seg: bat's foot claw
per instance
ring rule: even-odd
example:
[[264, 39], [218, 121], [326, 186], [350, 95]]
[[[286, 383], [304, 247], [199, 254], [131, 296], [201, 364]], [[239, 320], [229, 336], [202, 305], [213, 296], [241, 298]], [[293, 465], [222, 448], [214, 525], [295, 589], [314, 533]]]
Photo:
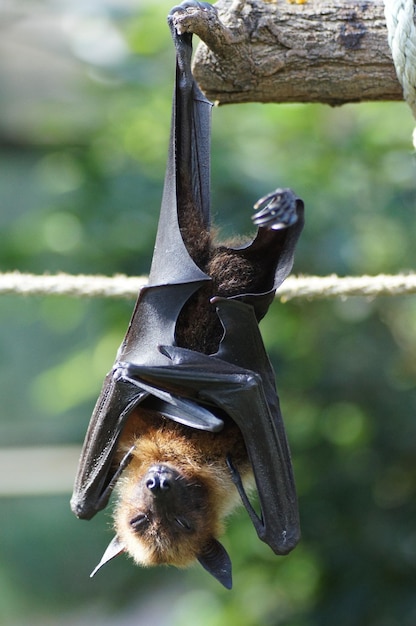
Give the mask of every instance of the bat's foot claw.
[[173, 7], [168, 15], [168, 21], [171, 27], [174, 27], [179, 36], [188, 32], [192, 33], [198, 20], [206, 21], [206, 20], [210, 21], [212, 17], [217, 15], [217, 11], [215, 7], [206, 2], [201, 2], [194, 0], [186, 0], [180, 4]]
[[254, 207], [256, 212], [252, 218], [253, 222], [259, 227], [265, 228], [273, 230], [278, 230], [290, 227], [296, 222], [298, 218], [296, 210], [297, 201], [297, 197], [292, 190], [287, 188], [283, 189], [279, 188], [258, 200]]
[[169, 12], [169, 17], [178, 12], [187, 12], [187, 9], [195, 10], [210, 11], [216, 11], [215, 7], [207, 2], [201, 2], [194, 0], [185, 0], [181, 4], [174, 6]]

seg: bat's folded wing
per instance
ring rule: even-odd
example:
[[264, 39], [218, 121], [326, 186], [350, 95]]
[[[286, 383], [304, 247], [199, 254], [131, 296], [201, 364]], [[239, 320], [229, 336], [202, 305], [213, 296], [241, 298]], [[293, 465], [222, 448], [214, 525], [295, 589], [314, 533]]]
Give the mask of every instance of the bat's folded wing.
[[[80, 459], [71, 504], [73, 512], [79, 517], [89, 519], [106, 506], [114, 483], [114, 476], [117, 471], [114, 457], [122, 431], [129, 416], [134, 409], [151, 395], [148, 408], [158, 411], [170, 418], [196, 428], [213, 431], [221, 430], [223, 422], [207, 410], [189, 405], [188, 401], [173, 396], [167, 391], [150, 388], [130, 378], [124, 367], [124, 362], [139, 365], [147, 364], [152, 366], [169, 365], [169, 359], [158, 350], [158, 343], [173, 343], [176, 320], [180, 310], [189, 297], [204, 283], [204, 274], [202, 280], [181, 284], [171, 284], [145, 287], [140, 294], [125, 338], [119, 350], [118, 358], [105, 380], [90, 421]], [[159, 403], [156, 407], [155, 400]]]
[[105, 378], [102, 390], [91, 418], [81, 454], [71, 501], [71, 507], [74, 513], [80, 518], [89, 519], [106, 506], [111, 493], [110, 487], [112, 476], [111, 469], [119, 438], [129, 414], [137, 405], [147, 397], [148, 392], [144, 390], [138, 390], [137, 386], [127, 381], [121, 381], [114, 376], [114, 369]]
[[235, 421], [243, 435], [255, 477], [261, 509], [261, 519], [256, 514], [243, 490], [238, 474], [234, 469], [235, 482], [260, 539], [264, 541], [278, 554], [285, 554], [294, 548], [299, 539], [299, 526], [297, 501], [289, 451], [275, 386], [273, 373], [264, 347], [252, 307], [233, 300], [217, 299], [217, 311], [226, 331], [217, 355], [209, 356], [178, 347], [162, 346], [161, 351], [172, 360], [170, 366], [154, 367], [128, 365], [129, 375], [156, 387], [175, 389], [195, 401], [219, 408]]

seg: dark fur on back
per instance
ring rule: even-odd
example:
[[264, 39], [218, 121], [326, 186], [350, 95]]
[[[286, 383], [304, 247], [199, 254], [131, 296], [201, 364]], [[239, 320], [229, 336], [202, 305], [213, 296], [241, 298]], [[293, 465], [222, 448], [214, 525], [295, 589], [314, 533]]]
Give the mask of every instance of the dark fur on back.
[[270, 263], [263, 255], [251, 255], [249, 259], [242, 252], [244, 246], [232, 240], [222, 244], [215, 244], [215, 229], [208, 230], [191, 204], [179, 212], [180, 226], [183, 239], [190, 255], [194, 261], [212, 280], [210, 284], [201, 288], [185, 305], [178, 319], [176, 329], [176, 345], [211, 355], [217, 351], [223, 330], [215, 311], [215, 306], [209, 302], [213, 296], [228, 297], [238, 296], [243, 293], [264, 293], [273, 287], [275, 263], [273, 258]]

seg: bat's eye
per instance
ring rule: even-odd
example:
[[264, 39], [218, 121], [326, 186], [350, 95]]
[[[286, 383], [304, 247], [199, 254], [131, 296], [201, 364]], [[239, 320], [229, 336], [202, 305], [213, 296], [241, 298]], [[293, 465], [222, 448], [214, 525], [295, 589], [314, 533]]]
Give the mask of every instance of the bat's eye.
[[131, 520], [130, 519], [130, 523], [131, 529], [135, 531], [140, 529], [149, 522], [148, 517], [144, 514], [140, 514]]
[[175, 518], [175, 522], [177, 526], [181, 528], [183, 530], [190, 531], [192, 530], [191, 526], [188, 521], [184, 518], [180, 517], [182, 518]]

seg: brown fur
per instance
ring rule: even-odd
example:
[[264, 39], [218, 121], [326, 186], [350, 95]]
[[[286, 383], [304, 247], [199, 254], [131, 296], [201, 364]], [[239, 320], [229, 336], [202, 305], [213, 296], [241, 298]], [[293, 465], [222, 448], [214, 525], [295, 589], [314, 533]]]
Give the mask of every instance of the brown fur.
[[[248, 477], [250, 470], [243, 441], [237, 427], [232, 424], [226, 425], [220, 436], [205, 432], [192, 430], [146, 411], [136, 411], [131, 417], [123, 438], [123, 445], [119, 452], [121, 456], [134, 444], [133, 457], [125, 477], [121, 479], [118, 486], [119, 502], [115, 512], [115, 527], [118, 537], [135, 560], [143, 565], [171, 564], [179, 567], [189, 565], [198, 555], [212, 537], [218, 537], [223, 530], [222, 520], [238, 502], [238, 496], [225, 461], [226, 454], [232, 451], [234, 461], [244, 477]], [[173, 468], [180, 474], [182, 483], [186, 488], [184, 510], [169, 510], [171, 517], [184, 517], [192, 528], [192, 532], [183, 532], [156, 511], [146, 508], [146, 488], [140, 488], [148, 468], [160, 464]], [[138, 534], [131, 531], [130, 520], [142, 512], [152, 516], [151, 522], [143, 533]]]

